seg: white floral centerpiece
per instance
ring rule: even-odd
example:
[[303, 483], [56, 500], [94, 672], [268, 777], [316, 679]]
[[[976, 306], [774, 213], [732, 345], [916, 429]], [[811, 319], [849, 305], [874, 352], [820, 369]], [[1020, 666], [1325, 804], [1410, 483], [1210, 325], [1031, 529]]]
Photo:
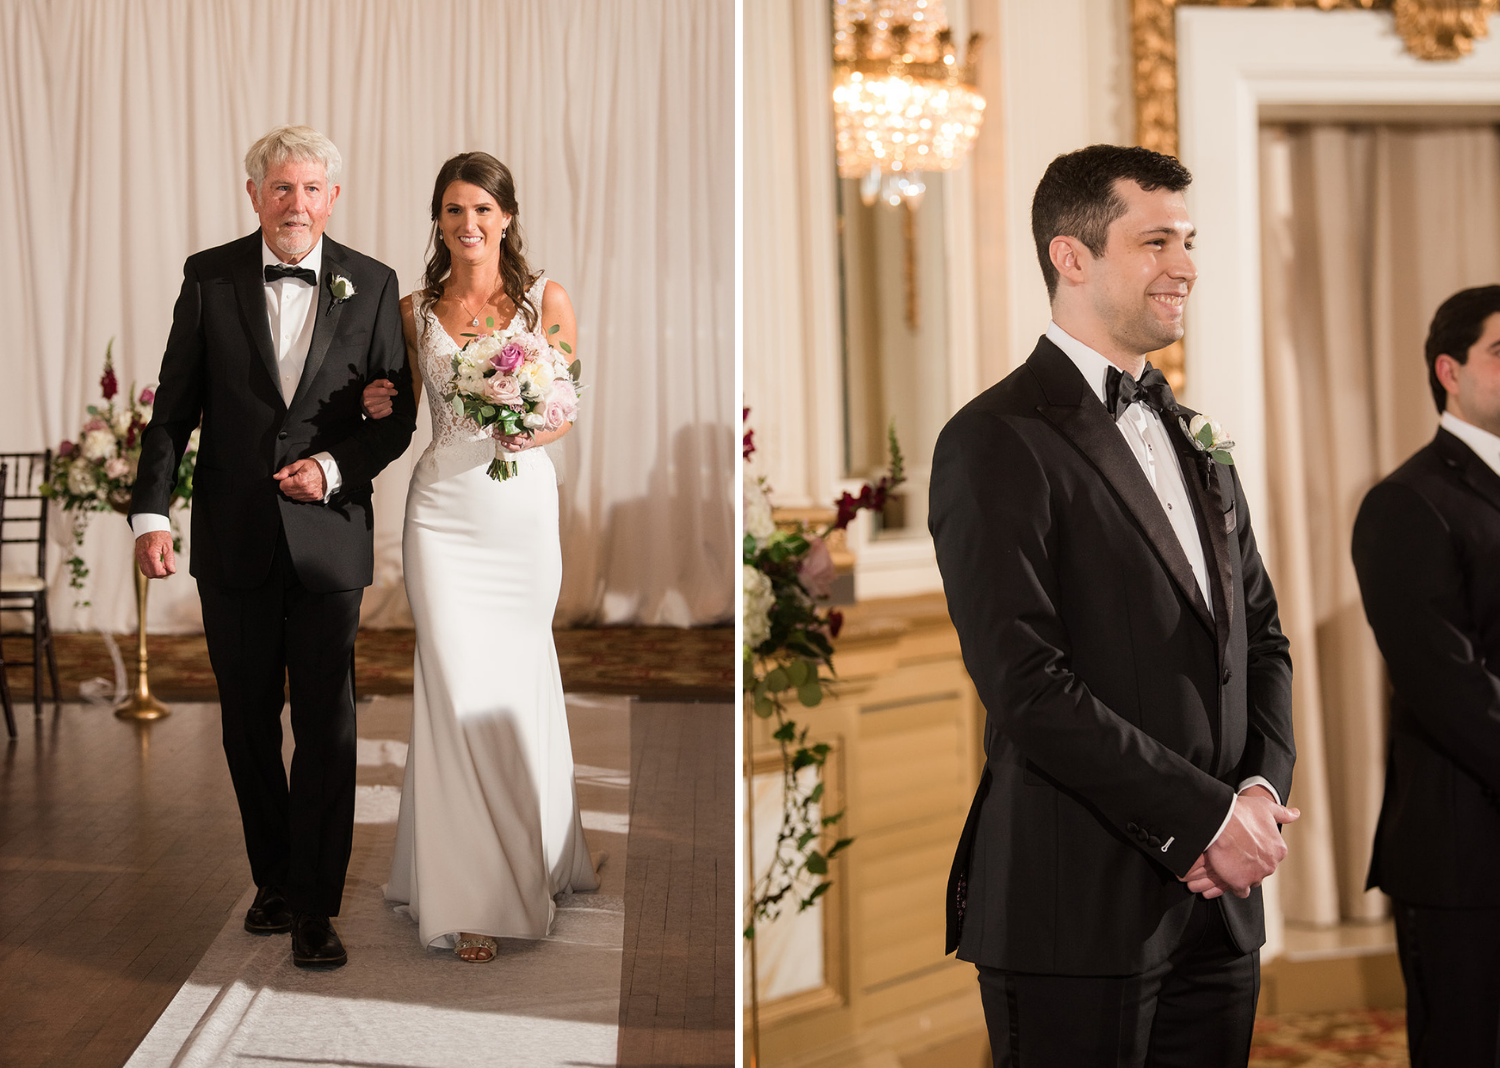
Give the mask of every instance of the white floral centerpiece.
[[[119, 386], [112, 364], [112, 338], [108, 344], [100, 388], [104, 405], [89, 405], [77, 442], [64, 440], [55, 452], [49, 480], [41, 485], [41, 495], [55, 501], [71, 516], [74, 550], [68, 561], [71, 588], [81, 590], [90, 571], [79, 553], [91, 513], [112, 510], [124, 515], [129, 511], [141, 453], [141, 436], [150, 422], [155, 395], [149, 387], [136, 392], [134, 384], [126, 395], [119, 398]], [[196, 430], [179, 466], [172, 497], [173, 507], [191, 500], [198, 439]]]

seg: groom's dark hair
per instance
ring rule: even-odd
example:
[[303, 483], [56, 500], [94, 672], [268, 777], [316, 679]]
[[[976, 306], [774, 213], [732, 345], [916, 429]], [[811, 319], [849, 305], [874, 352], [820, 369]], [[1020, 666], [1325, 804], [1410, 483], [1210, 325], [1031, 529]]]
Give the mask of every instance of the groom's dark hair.
[[1193, 181], [1190, 172], [1176, 159], [1142, 147], [1098, 144], [1056, 157], [1045, 172], [1035, 192], [1032, 207], [1032, 231], [1049, 298], [1055, 298], [1059, 275], [1050, 258], [1049, 247], [1055, 236], [1076, 237], [1097, 257], [1105, 252], [1109, 226], [1125, 212], [1126, 206], [1114, 184], [1124, 178], [1135, 182], [1147, 193], [1162, 188], [1181, 193]]
[[1425, 345], [1425, 353], [1430, 387], [1439, 413], [1446, 411], [1447, 391], [1438, 378], [1435, 367], [1438, 356], [1446, 354], [1460, 364], [1466, 364], [1469, 349], [1481, 338], [1488, 315], [1500, 312], [1500, 284], [1462, 290], [1448, 298], [1437, 310], [1431, 323]]

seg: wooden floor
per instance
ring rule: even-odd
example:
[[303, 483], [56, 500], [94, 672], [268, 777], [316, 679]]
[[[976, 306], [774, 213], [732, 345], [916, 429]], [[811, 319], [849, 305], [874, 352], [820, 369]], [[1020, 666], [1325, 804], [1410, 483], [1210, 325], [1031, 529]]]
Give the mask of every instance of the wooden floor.
[[734, 978], [738, 948], [734, 879], [734, 705], [637, 704], [631, 712], [631, 797], [618, 1064], [625, 1067], [732, 1065], [736, 1043]]
[[[7, 1068], [120, 1068], [191, 972], [251, 880], [213, 706], [193, 706], [153, 725], [129, 725], [94, 707], [67, 703], [35, 720], [25, 708], [18, 741], [0, 744], [0, 1064]], [[620, 1063], [632, 1065], [728, 1065], [733, 1063], [733, 707], [725, 704], [637, 703], [632, 710], [632, 821], [627, 850], [626, 941], [622, 974]]]

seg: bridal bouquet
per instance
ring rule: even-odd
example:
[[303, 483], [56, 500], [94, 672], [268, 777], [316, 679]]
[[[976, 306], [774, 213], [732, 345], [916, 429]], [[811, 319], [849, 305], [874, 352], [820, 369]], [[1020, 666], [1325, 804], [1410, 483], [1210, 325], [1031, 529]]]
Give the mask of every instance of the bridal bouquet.
[[[562, 353], [572, 354], [565, 342], [560, 343], [561, 352], [514, 320], [508, 327], [483, 335], [466, 335], [471, 338], [453, 357], [447, 399], [458, 415], [503, 435], [555, 430], [576, 419], [580, 387], [578, 383], [579, 361], [567, 364]], [[501, 482], [517, 473], [517, 465], [497, 442], [496, 457], [487, 470], [491, 478]], [[487, 325], [493, 327], [494, 318], [487, 318]], [[560, 329], [554, 325], [548, 335]]]
[[[112, 363], [112, 338], [108, 344], [100, 387], [103, 404], [90, 404], [77, 441], [62, 441], [53, 460], [49, 480], [39, 488], [43, 496], [56, 501], [65, 512], [71, 513], [75, 554], [68, 559], [71, 587], [81, 589], [89, 570], [77, 551], [82, 545], [90, 513], [111, 510], [124, 514], [129, 511], [141, 452], [141, 436], [150, 421], [155, 397], [151, 388], [136, 391], [134, 386], [122, 397]], [[172, 497], [173, 505], [191, 500], [197, 436], [196, 430], [181, 462]]]

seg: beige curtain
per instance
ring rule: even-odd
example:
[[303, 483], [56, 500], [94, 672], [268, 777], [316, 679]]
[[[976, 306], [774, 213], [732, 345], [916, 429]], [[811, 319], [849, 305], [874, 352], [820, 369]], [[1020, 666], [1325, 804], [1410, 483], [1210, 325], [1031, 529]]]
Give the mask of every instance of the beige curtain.
[[1315, 924], [1383, 918], [1388, 908], [1382, 894], [1363, 890], [1383, 788], [1387, 689], [1382, 661], [1366, 622], [1348, 549], [1354, 520], [1366, 491], [1432, 437], [1437, 421], [1421, 353], [1428, 323], [1438, 304], [1459, 288], [1500, 282], [1500, 136], [1493, 127], [1269, 126], [1261, 132], [1265, 342], [1270, 510], [1266, 549], [1294, 659], [1295, 726], [1299, 752], [1294, 799], [1304, 818], [1286, 830], [1290, 854], [1282, 870], [1281, 899], [1287, 920]]
[[[254, 230], [241, 161], [247, 146], [277, 122], [302, 122], [321, 129], [340, 147], [346, 166], [330, 236], [392, 265], [408, 292], [421, 276], [432, 181], [442, 160], [461, 150], [488, 149], [513, 169], [531, 263], [567, 288], [577, 313], [587, 388], [580, 425], [558, 447], [565, 569], [558, 621], [687, 625], [726, 622], [733, 614], [733, 484], [738, 472], [734, 386], [734, 0], [0, 0], [0, 291], [8, 299], [0, 371], [0, 451], [39, 449], [76, 436], [111, 336], [121, 383], [146, 385], [156, 376], [186, 255]], [[134, 629], [129, 538], [122, 518], [99, 515], [89, 535], [91, 608], [75, 610], [65, 585], [52, 599], [58, 627]], [[424, 416], [411, 449], [376, 481], [376, 585], [366, 594], [366, 623], [410, 626], [401, 581], [400, 538], [407, 478], [430, 433]], [[152, 586], [151, 630], [192, 630], [200, 626], [195, 585], [183, 575]], [[60, 586], [63, 551], [52, 550], [53, 581]]]

